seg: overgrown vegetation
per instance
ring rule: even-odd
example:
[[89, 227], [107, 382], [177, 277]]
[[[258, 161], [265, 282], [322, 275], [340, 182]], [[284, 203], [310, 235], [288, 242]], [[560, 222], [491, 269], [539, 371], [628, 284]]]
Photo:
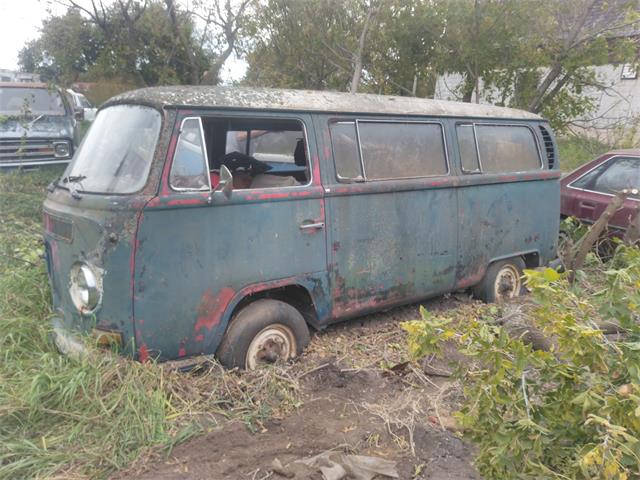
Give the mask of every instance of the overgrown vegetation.
[[297, 380], [279, 368], [258, 373], [225, 372], [214, 362], [207, 363], [198, 374], [181, 374], [169, 365], [142, 364], [102, 351], [93, 351], [81, 361], [59, 355], [51, 341], [48, 319], [50, 313], [50, 296], [42, 254], [41, 231], [41, 206], [46, 186], [60, 171], [56, 169], [33, 172], [14, 171], [0, 176], [0, 374], [0, 478], [39, 478], [104, 477], [113, 471], [127, 466], [141, 455], [168, 448], [201, 430], [214, 428], [226, 419], [242, 420], [251, 428], [272, 416], [296, 407], [299, 403]]
[[[581, 271], [574, 285], [569, 284], [565, 275], [550, 269], [526, 272], [527, 285], [531, 291], [530, 301], [518, 306], [508, 305], [484, 318], [473, 318], [457, 323], [445, 316], [435, 316], [422, 309], [422, 320], [405, 323], [412, 352], [419, 357], [442, 352], [443, 345], [453, 343], [465, 357], [458, 365], [455, 376], [464, 383], [464, 401], [457, 417], [467, 436], [480, 447], [476, 465], [485, 478], [597, 478], [616, 479], [639, 478], [640, 467], [640, 248], [619, 245], [609, 264], [603, 264], [592, 254], [585, 271]], [[547, 349], [531, 341], [531, 333], [541, 333], [548, 342]], [[616, 334], [607, 336], [605, 326], [614, 327]]]
[[594, 159], [612, 149], [612, 146], [608, 145], [597, 140], [583, 135], [565, 135], [557, 138], [560, 162], [560, 168], [565, 172], [569, 172], [582, 165]]

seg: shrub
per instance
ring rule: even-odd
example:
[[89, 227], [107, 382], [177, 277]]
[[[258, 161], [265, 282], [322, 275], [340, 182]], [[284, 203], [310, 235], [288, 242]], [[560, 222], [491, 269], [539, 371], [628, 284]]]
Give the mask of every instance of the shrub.
[[[414, 355], [440, 354], [443, 341], [453, 341], [467, 360], [454, 371], [464, 386], [464, 402], [456, 417], [466, 433], [480, 448], [476, 463], [482, 475], [488, 478], [599, 478], [618, 479], [637, 478], [640, 474], [640, 331], [638, 315], [640, 306], [640, 249], [620, 245], [610, 263], [603, 267], [597, 278], [582, 275], [573, 287], [568, 284], [565, 277], [551, 269], [525, 272], [527, 284], [532, 293], [530, 303], [521, 307], [528, 325], [542, 331], [552, 344], [550, 351], [534, 350], [523, 335], [517, 337], [498, 319], [476, 319], [455, 323], [449, 318], [435, 316], [422, 309], [422, 320], [405, 323], [403, 327], [409, 334], [409, 344]], [[614, 338], [604, 335], [600, 326], [613, 319], [621, 333]]]

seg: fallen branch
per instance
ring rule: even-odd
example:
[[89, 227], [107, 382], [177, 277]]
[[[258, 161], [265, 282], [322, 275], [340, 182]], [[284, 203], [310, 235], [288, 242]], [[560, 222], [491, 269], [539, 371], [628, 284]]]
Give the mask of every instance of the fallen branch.
[[580, 240], [577, 252], [573, 255], [568, 263], [567, 268], [569, 275], [568, 279], [571, 284], [575, 282], [575, 272], [580, 269], [583, 265], [587, 255], [606, 227], [614, 213], [621, 208], [626, 198], [633, 191], [625, 189], [616, 194], [602, 214], [594, 224], [590, 228], [587, 232]]
[[[640, 239], [640, 208], [636, 208], [632, 218], [626, 231], [623, 237], [623, 242], [627, 245], [632, 246], [636, 244]], [[635, 189], [631, 191], [631, 195], [637, 195], [639, 191]]]

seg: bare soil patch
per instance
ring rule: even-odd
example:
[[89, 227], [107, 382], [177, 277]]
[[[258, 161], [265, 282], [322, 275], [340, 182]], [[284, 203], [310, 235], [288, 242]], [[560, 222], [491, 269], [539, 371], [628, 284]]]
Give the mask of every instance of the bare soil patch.
[[[277, 458], [283, 465], [333, 449], [345, 452], [379, 457], [396, 461], [400, 479], [480, 479], [472, 464], [473, 449], [461, 439], [451, 415], [460, 393], [458, 386], [442, 373], [448, 369], [446, 361], [430, 362], [421, 366], [409, 363], [404, 332], [399, 328], [399, 322], [419, 318], [418, 304], [376, 314], [335, 326], [315, 334], [305, 355], [289, 368], [291, 375], [298, 379], [301, 406], [292, 413], [271, 419], [252, 431], [242, 422], [225, 422], [178, 446], [166, 457], [156, 459], [136, 468], [135, 475], [145, 479], [285, 479], [272, 471], [272, 462]], [[474, 309], [475, 303], [464, 296], [450, 296], [426, 303], [429, 310]], [[321, 479], [320, 474], [303, 478]], [[134, 472], [120, 472], [126, 476]]]

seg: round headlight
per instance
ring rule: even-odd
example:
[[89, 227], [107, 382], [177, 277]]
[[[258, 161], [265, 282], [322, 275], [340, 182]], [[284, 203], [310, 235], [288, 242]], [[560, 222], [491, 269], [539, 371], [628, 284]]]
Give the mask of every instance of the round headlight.
[[90, 313], [97, 307], [100, 301], [101, 293], [101, 287], [99, 284], [99, 277], [89, 265], [85, 263], [77, 263], [72, 266], [70, 274], [70, 295], [77, 309], [82, 313]]
[[68, 142], [58, 142], [54, 143], [54, 153], [56, 157], [69, 157], [70, 155], [70, 147]]

